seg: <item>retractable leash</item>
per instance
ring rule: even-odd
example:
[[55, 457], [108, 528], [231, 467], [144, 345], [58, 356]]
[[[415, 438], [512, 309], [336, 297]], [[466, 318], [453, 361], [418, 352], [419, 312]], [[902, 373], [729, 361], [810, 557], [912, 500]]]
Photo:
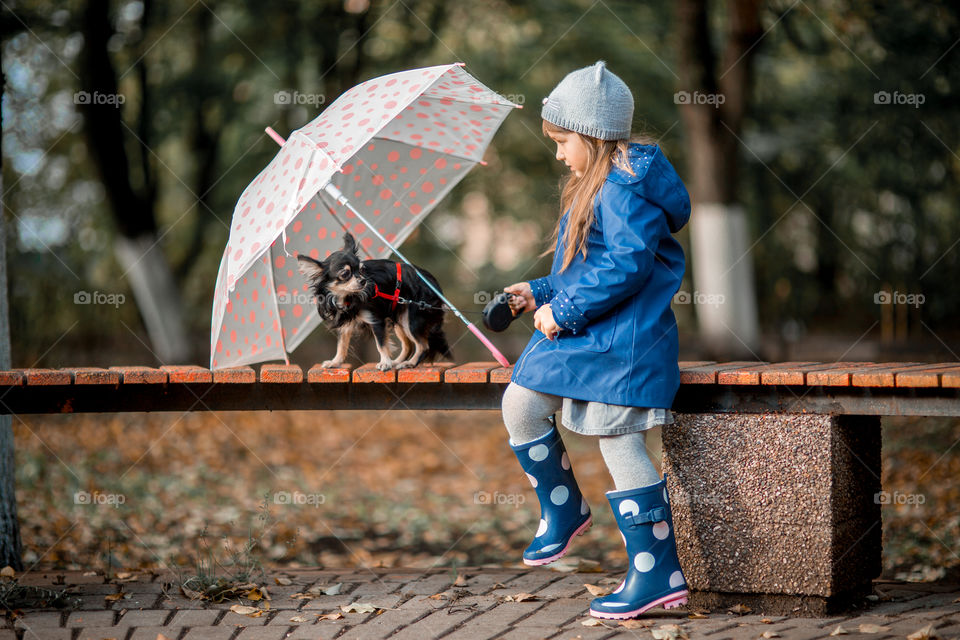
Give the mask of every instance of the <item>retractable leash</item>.
[[[489, 350], [501, 366], [507, 367], [511, 364], [507, 359], [473, 323], [469, 322], [463, 315], [436, 287], [420, 274], [414, 265], [395, 247], [389, 242], [377, 231], [376, 226], [372, 224], [358, 211], [332, 182], [328, 182], [322, 190], [337, 202], [347, 208], [366, 224], [368, 230], [372, 232], [375, 236], [395, 253], [400, 259], [414, 270], [423, 283], [435, 293], [446, 305]], [[266, 131], [281, 147], [286, 142], [284, 138], [274, 131], [271, 127], [266, 127]]]

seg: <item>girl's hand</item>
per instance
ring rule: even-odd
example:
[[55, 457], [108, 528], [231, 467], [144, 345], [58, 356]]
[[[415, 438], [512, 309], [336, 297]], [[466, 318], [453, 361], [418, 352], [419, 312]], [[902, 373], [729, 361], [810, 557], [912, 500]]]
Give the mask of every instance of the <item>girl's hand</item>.
[[508, 296], [508, 303], [514, 316], [522, 312], [536, 310], [536, 305], [529, 282], [520, 282], [504, 288], [505, 293], [515, 294], [512, 296]]
[[559, 332], [560, 328], [555, 321], [553, 316], [551, 307], [548, 303], [535, 310], [534, 322], [535, 328], [541, 331], [546, 337], [552, 341]]

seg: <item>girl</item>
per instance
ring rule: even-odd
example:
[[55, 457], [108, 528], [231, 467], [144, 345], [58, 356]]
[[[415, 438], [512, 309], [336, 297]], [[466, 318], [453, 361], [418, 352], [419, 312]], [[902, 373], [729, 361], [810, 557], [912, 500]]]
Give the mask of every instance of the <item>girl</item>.
[[562, 424], [573, 432], [599, 436], [600, 449], [617, 489], [607, 494], [631, 562], [626, 577], [612, 594], [592, 600], [590, 614], [599, 618], [630, 619], [657, 605], [672, 608], [687, 602], [686, 584], [678, 560], [665, 479], [661, 480], [646, 451], [645, 429], [674, 422], [669, 409], [679, 385], [677, 327], [670, 303], [679, 286], [685, 269], [683, 250], [673, 236], [689, 220], [690, 202], [683, 183], [658, 146], [630, 140], [634, 100], [628, 87], [601, 62], [568, 74], [542, 103], [543, 132], [557, 144], [556, 158], [571, 168], [560, 197], [564, 213], [553, 232], [556, 240], [552, 270], [549, 276], [508, 286], [514, 312], [534, 311], [535, 332], [518, 360], [502, 401], [503, 416], [513, 449], [541, 501], [541, 521], [535, 537], [522, 556], [526, 565], [544, 565], [565, 555], [574, 536], [583, 534], [592, 524], [590, 510], [577, 485], [553, 416], [562, 406]]

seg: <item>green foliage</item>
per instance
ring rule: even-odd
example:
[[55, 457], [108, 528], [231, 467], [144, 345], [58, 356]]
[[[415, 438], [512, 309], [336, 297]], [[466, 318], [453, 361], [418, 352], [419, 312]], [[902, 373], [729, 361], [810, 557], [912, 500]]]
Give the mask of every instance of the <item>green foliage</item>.
[[[673, 95], [677, 88], [676, 17], [669, 3], [546, 1], [451, 3], [438, 0], [375, 1], [357, 14], [345, 10], [365, 3], [237, 0], [148, 2], [117, 0], [111, 4], [116, 34], [108, 43], [120, 81], [132, 181], [138, 189], [155, 175], [161, 247], [176, 269], [200, 363], [205, 359], [213, 287], [235, 200], [277, 151], [262, 129], [269, 124], [284, 135], [315, 117], [323, 105], [276, 103], [277, 91], [323, 96], [324, 105], [357, 82], [388, 72], [460, 60], [485, 84], [525, 106], [506, 120], [488, 154], [489, 166], [476, 168], [411, 237], [403, 252], [438, 275], [453, 302], [469, 313], [479, 313], [482, 293], [547, 273], [550, 260], [538, 258], [557, 219], [559, 165], [540, 129], [539, 102], [566, 72], [603, 58], [634, 89], [637, 129], [656, 137], [684, 176], [684, 134]], [[960, 71], [954, 43], [960, 9], [947, 1], [897, 3], [815, 0], [804, 3], [771, 2], [762, 9], [766, 34], [758, 46], [752, 100], [742, 137], [739, 199], [751, 215], [761, 323], [771, 333], [788, 324], [861, 332], [880, 316], [872, 295], [883, 288], [926, 295], [927, 304], [911, 312], [913, 327], [948, 328], [960, 298], [950, 279], [958, 266], [956, 213], [958, 158], [952, 97]], [[87, 148], [73, 98], [84, 43], [78, 32], [84, 3], [25, 0], [10, 4], [10, 11], [24, 20], [4, 22], [4, 198], [13, 237], [9, 255], [14, 364], [151, 362], [137, 309], [111, 249], [116, 227]], [[127, 301], [115, 309], [72, 304], [76, 291], [122, 293]], [[305, 362], [332, 349], [332, 338], [323, 330], [296, 355]], [[924, 95], [921, 106], [873, 103], [877, 91]], [[501, 340], [520, 349], [533, 323], [516, 322]], [[469, 337], [454, 347], [457, 359], [485, 358], [483, 349]], [[723, 7], [711, 5], [718, 35], [726, 25]], [[454, 342], [464, 329], [450, 324]]]

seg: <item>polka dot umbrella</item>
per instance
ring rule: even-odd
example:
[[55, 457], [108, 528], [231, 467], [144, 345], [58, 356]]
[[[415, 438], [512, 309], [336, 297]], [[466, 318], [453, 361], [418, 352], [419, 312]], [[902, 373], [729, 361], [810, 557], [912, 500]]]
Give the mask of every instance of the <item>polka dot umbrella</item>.
[[[213, 303], [211, 334], [211, 369], [281, 359], [289, 363], [288, 356], [321, 321], [305, 282], [298, 272], [295, 256], [302, 253], [321, 260], [342, 247], [343, 232], [353, 233], [363, 258], [387, 258], [391, 253], [410, 264], [397, 248], [436, 205], [478, 162], [499, 126], [515, 105], [476, 80], [459, 63], [405, 71], [372, 79], [349, 89], [312, 121], [285, 140], [268, 128], [268, 132], [283, 146], [271, 162], [244, 191], [235, 207], [228, 241], [219, 269]], [[509, 361], [430, 282], [424, 281], [506, 367]]]

